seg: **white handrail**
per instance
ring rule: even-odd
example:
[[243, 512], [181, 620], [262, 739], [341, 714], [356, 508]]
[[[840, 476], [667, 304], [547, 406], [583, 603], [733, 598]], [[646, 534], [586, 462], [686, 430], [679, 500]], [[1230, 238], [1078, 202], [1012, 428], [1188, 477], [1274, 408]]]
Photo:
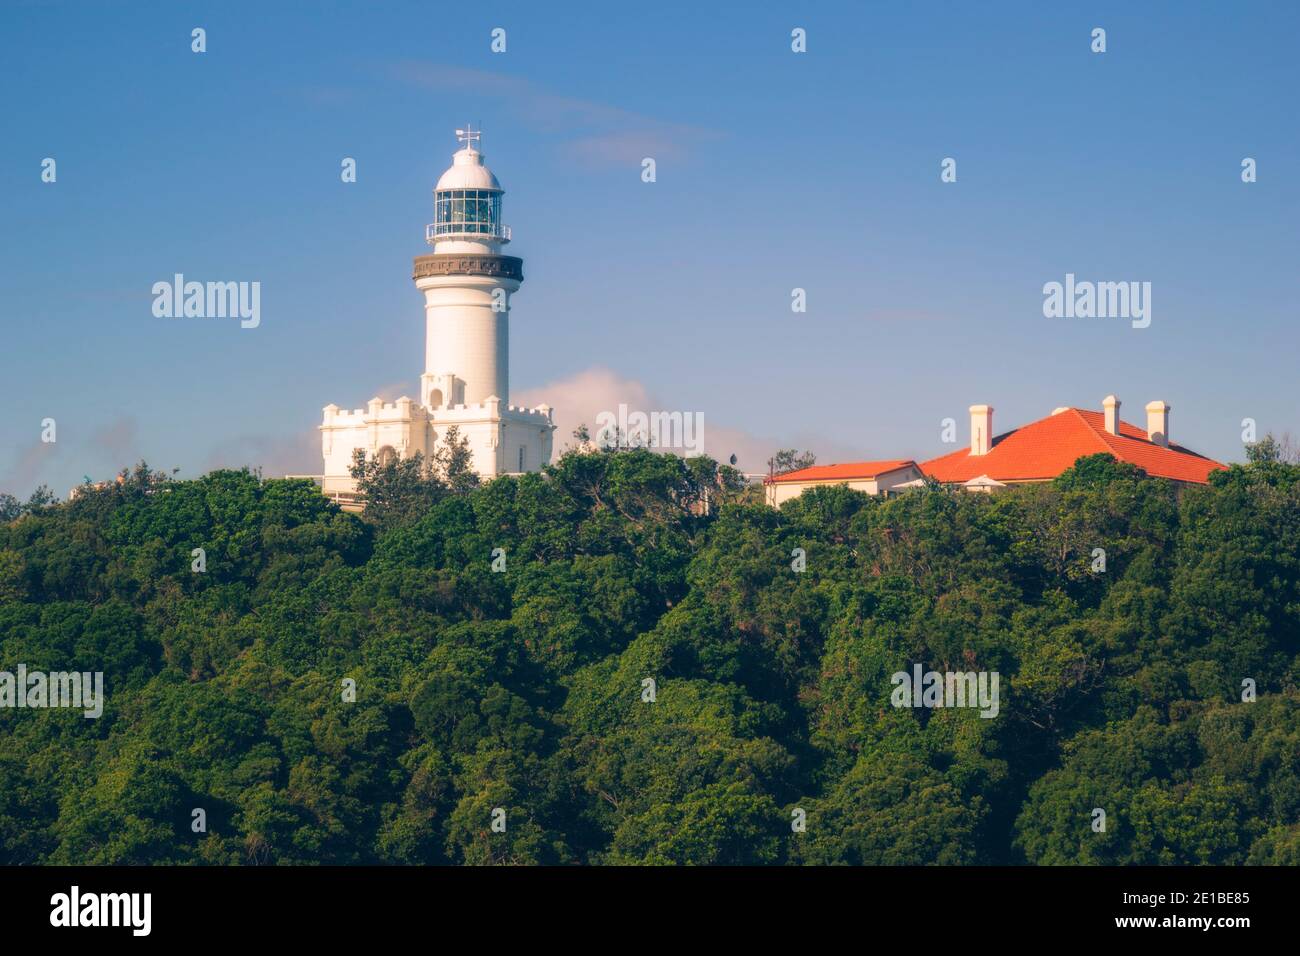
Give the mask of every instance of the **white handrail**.
[[508, 225], [489, 223], [458, 222], [431, 223], [426, 225], [426, 242], [432, 244], [438, 239], [464, 238], [494, 240], [504, 242], [510, 242], [512, 234], [511, 229]]

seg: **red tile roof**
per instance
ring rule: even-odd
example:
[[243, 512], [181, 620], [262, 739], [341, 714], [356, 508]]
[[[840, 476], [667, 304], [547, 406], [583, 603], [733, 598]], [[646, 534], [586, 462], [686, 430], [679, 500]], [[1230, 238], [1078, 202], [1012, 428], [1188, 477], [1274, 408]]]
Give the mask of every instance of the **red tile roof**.
[[1048, 480], [1069, 469], [1079, 457], [1104, 452], [1141, 468], [1149, 475], [1185, 482], [1205, 484], [1211, 471], [1227, 467], [1173, 443], [1166, 448], [1149, 441], [1145, 431], [1125, 422], [1120, 423], [1120, 436], [1112, 435], [1105, 431], [1104, 413], [1076, 408], [1069, 408], [996, 437], [988, 454], [981, 456], [970, 455], [968, 447], [925, 462], [919, 466], [926, 475], [944, 483], [963, 483], [984, 474], [1000, 482]]
[[896, 460], [872, 461], [825, 465], [817, 465], [784, 473], [766, 478], [764, 483], [786, 483], [784, 482], [867, 480], [916, 464], [912, 459], [898, 459]]

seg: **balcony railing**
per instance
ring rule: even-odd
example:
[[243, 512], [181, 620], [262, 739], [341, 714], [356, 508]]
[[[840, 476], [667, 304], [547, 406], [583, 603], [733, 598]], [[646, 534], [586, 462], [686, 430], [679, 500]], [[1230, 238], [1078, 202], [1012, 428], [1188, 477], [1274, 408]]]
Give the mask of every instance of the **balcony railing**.
[[445, 223], [431, 223], [426, 226], [426, 243], [433, 244], [436, 240], [447, 239], [460, 239], [504, 242], [509, 242], [511, 238], [511, 230], [509, 226], [495, 223]]

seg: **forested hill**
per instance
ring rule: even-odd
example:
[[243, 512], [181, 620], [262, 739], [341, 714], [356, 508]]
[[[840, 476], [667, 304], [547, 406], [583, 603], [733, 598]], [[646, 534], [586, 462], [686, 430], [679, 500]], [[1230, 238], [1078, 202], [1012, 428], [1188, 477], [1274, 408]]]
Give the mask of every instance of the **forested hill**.
[[[567, 455], [547, 473], [471, 486], [391, 487], [368, 517], [341, 513], [308, 483], [222, 470], [193, 481], [168, 481], [141, 468], [118, 484], [58, 505], [36, 502], [0, 523], [0, 671], [103, 671], [107, 698], [99, 720], [72, 710], [0, 708], [0, 863], [133, 863], [1300, 863], [1300, 467], [1263, 459], [1214, 475], [1211, 487], [1179, 489], [1098, 455], [1051, 483], [986, 496], [927, 488], [882, 501], [840, 488], [817, 489], [775, 511], [756, 502], [711, 462], [632, 451]], [[999, 673], [998, 716], [984, 719], [976, 709], [892, 707], [893, 673], [924, 669]]]

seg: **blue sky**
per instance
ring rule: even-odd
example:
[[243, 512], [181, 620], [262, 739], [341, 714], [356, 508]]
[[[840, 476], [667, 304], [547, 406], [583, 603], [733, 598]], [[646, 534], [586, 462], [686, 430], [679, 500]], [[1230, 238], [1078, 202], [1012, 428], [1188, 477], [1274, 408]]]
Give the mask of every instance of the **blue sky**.
[[[965, 442], [969, 404], [992, 403], [999, 433], [1068, 404], [1095, 409], [1113, 391], [1138, 425], [1147, 400], [1170, 401], [1172, 438], [1222, 460], [1241, 459], [1241, 419], [1256, 418], [1260, 432], [1300, 431], [1296, 274], [1300, 165], [1296, 102], [1300, 4], [703, 4], [658, 2], [649, 5], [357, 3], [7, 3], [0, 10], [0, 206], [3, 216], [0, 490], [25, 495], [43, 481], [62, 494], [85, 475], [102, 479], [138, 459], [192, 476], [217, 465], [262, 465], [267, 474], [317, 470], [319, 409], [410, 391], [423, 368], [423, 307], [409, 274], [432, 214], [431, 187], [455, 148], [454, 127], [482, 125], [484, 154], [506, 189], [505, 214], [528, 277], [511, 310], [512, 399], [550, 400], [565, 426], [621, 399], [705, 414], [707, 450], [756, 472], [775, 447], [813, 447], [824, 460], [940, 455], [940, 421], [953, 416]], [[189, 279], [261, 282], [261, 326], [245, 330], [236, 321], [154, 318], [150, 287], [180, 271]], [[1042, 286], [1069, 273], [1088, 280], [1152, 282], [1152, 322], [1044, 318]], [[807, 29], [808, 53], [790, 52], [791, 28]], [[205, 27], [209, 52], [191, 53], [190, 30]], [[657, 183], [641, 182], [641, 157], [657, 158]], [[1090, 30], [1107, 29], [1107, 53], [1090, 53]], [[357, 159], [358, 182], [340, 182], [341, 158]], [[957, 159], [958, 182], [940, 183], [942, 158]], [[1241, 183], [1242, 158], [1257, 159], [1259, 182]], [[40, 443], [42, 419], [57, 420], [57, 444]], [[808, 312], [791, 313], [792, 288], [807, 289]], [[57, 159], [57, 183], [40, 182], [43, 158]], [[507, 52], [490, 52], [492, 28], [507, 30]]]

